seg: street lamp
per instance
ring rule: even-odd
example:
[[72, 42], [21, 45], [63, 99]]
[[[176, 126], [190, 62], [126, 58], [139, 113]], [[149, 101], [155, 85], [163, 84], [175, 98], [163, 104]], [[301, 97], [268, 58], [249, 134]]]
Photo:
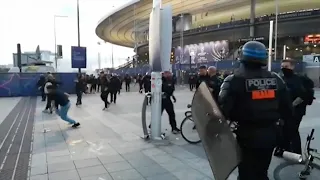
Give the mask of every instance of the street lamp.
[[279, 0], [275, 0], [275, 12], [276, 10], [275, 15], [275, 41], [274, 56], [274, 60], [278, 59], [277, 58], [277, 46], [278, 30], [278, 21], [279, 5]]
[[55, 67], [57, 73], [57, 64], [58, 60], [57, 53], [57, 43], [56, 28], [56, 18], [66, 18], [69, 16], [55, 15], [54, 16], [54, 39], [55, 51], [54, 56], [55, 56], [54, 60], [55, 58]]
[[[78, 47], [80, 47], [80, 19], [79, 4], [79, 0], [77, 0], [77, 26], [78, 40]], [[81, 68], [78, 68], [78, 72], [81, 73]]]
[[98, 46], [99, 46], [98, 51], [98, 68], [100, 71], [101, 67], [101, 59], [100, 48], [101, 42], [97, 42]]

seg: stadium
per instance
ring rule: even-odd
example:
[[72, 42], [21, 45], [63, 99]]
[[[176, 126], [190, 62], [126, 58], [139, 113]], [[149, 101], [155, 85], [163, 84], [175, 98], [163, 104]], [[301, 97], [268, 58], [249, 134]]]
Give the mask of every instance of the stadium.
[[[316, 0], [308, 0], [308, 2], [297, 0], [279, 0], [277, 5], [275, 0], [166, 0], [162, 0], [162, 4], [170, 4], [173, 10], [172, 24], [173, 28], [172, 53], [171, 62], [173, 65], [173, 70], [186, 70], [194, 68], [202, 64], [215, 65], [222, 70], [232, 69], [236, 63], [239, 48], [246, 42], [253, 39], [262, 42], [268, 47], [269, 37], [269, 22], [276, 19], [276, 7], [278, 5], [277, 26], [277, 36], [273, 37], [277, 41], [273, 46], [273, 69], [279, 68], [277, 63], [284, 58], [289, 58], [301, 61], [307, 55], [320, 54], [320, 29], [319, 25], [320, 21], [320, 9], [315, 7], [320, 7], [320, 1]], [[148, 58], [148, 39], [149, 17], [152, 7], [152, 0], [133, 0], [102, 18], [96, 28], [96, 33], [98, 37], [107, 42], [122, 46], [134, 48], [136, 55], [132, 60], [122, 65], [117, 68], [120, 73], [128, 72], [133, 73], [142, 73], [147, 70]], [[299, 63], [298, 70], [302, 69], [303, 63]]]

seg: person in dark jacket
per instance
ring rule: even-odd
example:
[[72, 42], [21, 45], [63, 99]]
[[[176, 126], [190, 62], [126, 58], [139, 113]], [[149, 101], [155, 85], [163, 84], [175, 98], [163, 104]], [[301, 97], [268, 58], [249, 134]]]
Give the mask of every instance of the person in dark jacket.
[[48, 88], [48, 86], [52, 86], [52, 87], [57, 89], [58, 87], [61, 83], [55, 79], [53, 75], [52, 74], [48, 74], [46, 83], [44, 87], [44, 92], [46, 93], [47, 97], [47, 103], [45, 108], [46, 109], [42, 111], [46, 113], [49, 110], [50, 115], [51, 113], [52, 115], [52, 103], [53, 99], [52, 98], [48, 92], [47, 86]]
[[75, 81], [76, 85], [75, 87], [77, 98], [76, 106], [81, 105], [82, 105], [82, 94], [83, 94], [85, 90], [85, 86], [84, 77], [83, 75], [79, 74], [77, 79]]
[[120, 88], [121, 81], [120, 80], [114, 73], [110, 79], [110, 82], [109, 91], [111, 95], [111, 103], [114, 102], [112, 103], [116, 104], [117, 94]]
[[108, 87], [109, 89], [109, 79], [105, 76], [107, 75], [103, 75], [102, 77], [101, 75], [101, 79], [103, 79], [103, 84], [101, 84], [101, 94], [100, 96], [103, 102], [104, 102], [104, 106], [103, 110], [105, 110], [109, 107], [110, 103], [108, 100], [109, 91]]
[[189, 73], [189, 79], [188, 80], [190, 91], [193, 91], [194, 87], [195, 88], [197, 80], [196, 74], [194, 73]]
[[46, 99], [46, 95], [44, 91], [44, 87], [46, 82], [46, 79], [44, 75], [42, 74], [41, 74], [39, 79], [37, 83], [37, 86], [41, 93], [42, 101], [45, 101]]
[[207, 69], [206, 66], [200, 66], [199, 68], [199, 72], [196, 83], [196, 89], [199, 87], [202, 82], [203, 82], [207, 83], [208, 81]]
[[126, 92], [130, 92], [130, 88], [131, 78], [127, 73], [125, 77], [126, 78], [124, 78], [126, 90]]
[[219, 79], [221, 78], [217, 76], [217, 70], [215, 66], [210, 66], [208, 69], [208, 76], [207, 85], [212, 94], [212, 95], [215, 99], [217, 101], [219, 96], [220, 88], [220, 87], [222, 83], [222, 79]]
[[[151, 92], [151, 77], [149, 73], [146, 73], [146, 74], [143, 78], [142, 80], [145, 93]], [[146, 105], [151, 104], [151, 97], [147, 103], [148, 104]]]

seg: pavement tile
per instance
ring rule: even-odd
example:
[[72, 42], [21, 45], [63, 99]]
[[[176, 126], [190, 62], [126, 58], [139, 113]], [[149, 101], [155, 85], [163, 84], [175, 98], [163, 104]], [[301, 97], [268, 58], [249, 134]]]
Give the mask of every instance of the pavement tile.
[[122, 162], [117, 162], [106, 164], [104, 164], [104, 166], [109, 173], [115, 172], [117, 171], [121, 171], [130, 169], [134, 168], [126, 161], [120, 161]]
[[50, 173], [62, 171], [72, 170], [75, 169], [75, 165], [74, 165], [73, 161], [69, 161], [65, 162], [51, 164], [48, 164], [48, 172]]
[[108, 174], [100, 174], [102, 175], [97, 175], [86, 177], [81, 178], [81, 180], [113, 180], [113, 178]]
[[113, 179], [116, 180], [140, 180], [144, 179], [135, 169], [131, 169], [129, 170], [120, 171], [116, 172], [110, 173]]
[[79, 168], [77, 169], [81, 178], [91, 176], [103, 174], [107, 174], [108, 173], [106, 169], [101, 165], [97, 166], [95, 166], [89, 167]]
[[94, 158], [90, 159], [76, 160], [75, 159], [74, 163], [76, 167], [76, 168], [80, 168], [94, 166], [101, 165], [101, 163], [98, 158]]
[[42, 174], [44, 175], [38, 175], [32, 176], [31, 175], [30, 180], [48, 180], [48, 174]]
[[125, 160], [122, 156], [118, 155], [115, 155], [111, 156], [98, 156], [98, 159], [104, 164], [113, 163], [118, 162], [125, 161]]
[[74, 169], [75, 170], [62, 171], [51, 173], [49, 173], [49, 180], [76, 180], [80, 179], [80, 178], [77, 171]]
[[[171, 144], [166, 146], [157, 146], [140, 138], [142, 134], [141, 125], [141, 104], [143, 96], [136, 92], [121, 93], [115, 106], [113, 103], [107, 111], [101, 111], [103, 105], [98, 94], [88, 94], [83, 97], [83, 105], [80, 107], [71, 106], [70, 111], [70, 116], [80, 121], [82, 125], [79, 129], [72, 129], [64, 122], [59, 119], [55, 114], [51, 115], [44, 114], [40, 111], [43, 109], [44, 103], [38, 103], [34, 131], [33, 147], [30, 168], [30, 180], [81, 180], [115, 180], [176, 180], [180, 179], [187, 180], [209, 180], [214, 178], [204, 150], [201, 144], [195, 145], [188, 144], [180, 135], [173, 135], [169, 132], [167, 133]], [[194, 93], [187, 90], [180, 90], [174, 93], [178, 100], [175, 104], [176, 121], [179, 126], [184, 117], [184, 113], [187, 109], [186, 104], [190, 103]], [[312, 127], [319, 128], [317, 108], [320, 102], [316, 101], [312, 106], [308, 107], [308, 112], [301, 124], [300, 130], [302, 139], [304, 139]], [[166, 129], [170, 129], [166, 113], [162, 118], [162, 131], [166, 133]], [[269, 171], [270, 177], [274, 168], [283, 161], [273, 158]], [[237, 176], [237, 170], [230, 175], [230, 180], [235, 180]], [[77, 96], [71, 95], [70, 99], [73, 105]], [[150, 120], [150, 109], [148, 106], [147, 116]], [[314, 142], [315, 148], [320, 147], [320, 143]], [[44, 128], [50, 129], [48, 133], [43, 133]], [[320, 99], [320, 93], [316, 93], [317, 99]]]

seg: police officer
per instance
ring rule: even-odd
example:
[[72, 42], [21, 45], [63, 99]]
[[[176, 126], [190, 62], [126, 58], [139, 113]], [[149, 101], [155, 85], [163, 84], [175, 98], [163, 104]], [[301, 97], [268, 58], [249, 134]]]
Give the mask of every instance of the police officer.
[[289, 95], [283, 80], [276, 74], [268, 71], [263, 68], [267, 63], [267, 55], [266, 48], [262, 43], [255, 41], [250, 41], [245, 44], [242, 49], [240, 68], [226, 78], [221, 86], [221, 90], [219, 94], [219, 101], [222, 111], [227, 119], [238, 123], [239, 126], [236, 132], [238, 142], [241, 149], [241, 161], [238, 167], [239, 173], [238, 180], [268, 180], [268, 169], [272, 158], [272, 154], [277, 142], [279, 131], [279, 119], [282, 118], [285, 123], [291, 118], [292, 112], [292, 108]]
[[[281, 145], [284, 150], [299, 154], [303, 153], [302, 152], [301, 147], [301, 141], [299, 131], [299, 127], [303, 117], [306, 113], [307, 99], [306, 95], [307, 95], [306, 89], [304, 87], [302, 79], [300, 76], [294, 73], [294, 68], [295, 66], [293, 61], [289, 60], [284, 60], [281, 65], [281, 69], [282, 71], [281, 75], [286, 84], [290, 94], [292, 102], [293, 110], [293, 117], [291, 123], [286, 126], [285, 129], [287, 137], [286, 136], [282, 145]], [[275, 156], [281, 156], [282, 152], [281, 148], [275, 151]]]
[[176, 102], [176, 99], [174, 95], [173, 94], [175, 90], [174, 83], [171, 72], [167, 71], [163, 73], [162, 84], [162, 90], [163, 94], [162, 99], [162, 113], [165, 109], [169, 117], [169, 122], [171, 126], [172, 130], [172, 133], [176, 134], [180, 132], [180, 131], [177, 127], [177, 125], [175, 117], [175, 113], [173, 104], [171, 100], [171, 96], [174, 102]]
[[196, 82], [196, 89], [199, 87], [202, 82], [206, 82], [207, 84], [208, 78], [207, 71], [207, 67], [205, 66], [200, 66], [199, 68], [199, 72]]
[[218, 100], [219, 93], [220, 91], [220, 87], [222, 83], [222, 79], [217, 75], [217, 70], [215, 66], [210, 66], [207, 71], [208, 75], [207, 86], [208, 86], [210, 91], [211, 91], [212, 95], [215, 99], [216, 100]]

